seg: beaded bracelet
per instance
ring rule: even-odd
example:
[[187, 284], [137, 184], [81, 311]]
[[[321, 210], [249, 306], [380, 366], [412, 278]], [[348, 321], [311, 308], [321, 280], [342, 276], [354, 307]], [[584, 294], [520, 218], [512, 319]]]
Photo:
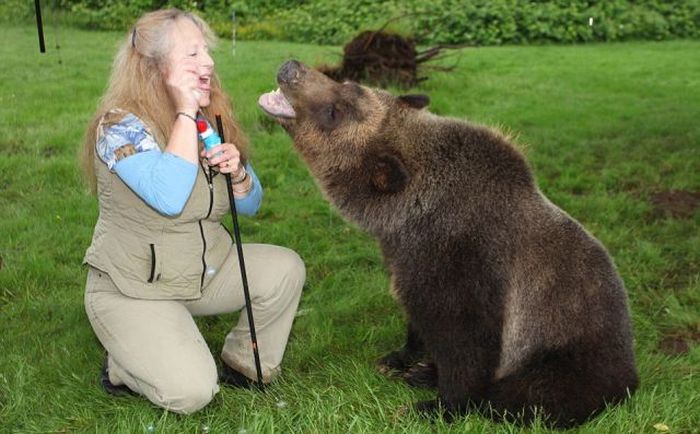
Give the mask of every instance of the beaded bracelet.
[[246, 173], [244, 169], [244, 174], [242, 178], [240, 180], [236, 180], [232, 181], [232, 185], [238, 185], [243, 183], [247, 180], [248, 176], [247, 171]]
[[240, 198], [246, 196], [253, 188], [253, 184], [251, 181], [248, 185], [243, 188], [243, 190], [237, 190], [235, 187], [237, 186], [232, 186], [232, 190], [235, 195]]

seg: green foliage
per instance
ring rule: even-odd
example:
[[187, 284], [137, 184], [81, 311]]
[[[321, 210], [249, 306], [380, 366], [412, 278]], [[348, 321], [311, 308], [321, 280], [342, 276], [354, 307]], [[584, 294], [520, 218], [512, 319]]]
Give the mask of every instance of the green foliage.
[[[325, 44], [342, 44], [361, 30], [379, 27], [393, 19], [397, 19], [400, 27], [424, 44], [442, 43], [484, 45], [539, 43], [574, 43], [595, 41], [650, 40], [700, 37], [700, 0], [478, 0], [207, 0], [55, 0], [49, 8], [71, 13], [69, 21], [90, 29], [126, 30], [141, 14], [149, 10], [170, 6], [199, 12], [221, 36], [231, 37], [234, 26], [232, 19], [235, 12], [237, 36], [242, 39], [277, 39]], [[29, 1], [7, 0], [0, 7], [2, 20], [29, 19], [34, 13]]]
[[312, 1], [298, 8], [276, 12], [272, 18], [283, 22], [287, 39], [321, 43], [342, 43], [348, 35], [355, 33], [364, 26], [379, 23], [404, 14], [417, 40], [427, 44], [445, 43], [487, 45], [555, 42], [564, 43], [642, 39], [665, 39], [673, 37], [700, 37], [700, 2], [696, 0], [646, 1], [636, 2], [624, 0], [596, 1], [569, 1], [555, 0], [534, 2], [519, 0], [413, 0], [404, 2], [392, 1], [376, 2]]
[[280, 26], [268, 21], [259, 21], [237, 27], [237, 31], [236, 35], [242, 39], [247, 40], [284, 39], [284, 33]]
[[269, 19], [281, 23], [285, 31], [285, 39], [297, 41], [311, 42], [323, 44], [342, 44], [351, 38], [360, 31], [369, 28], [377, 28], [392, 17], [396, 17], [404, 13], [394, 1], [382, 2], [371, 0], [358, 0], [353, 2], [335, 1], [315, 1], [309, 2], [297, 8], [291, 8], [275, 11]]

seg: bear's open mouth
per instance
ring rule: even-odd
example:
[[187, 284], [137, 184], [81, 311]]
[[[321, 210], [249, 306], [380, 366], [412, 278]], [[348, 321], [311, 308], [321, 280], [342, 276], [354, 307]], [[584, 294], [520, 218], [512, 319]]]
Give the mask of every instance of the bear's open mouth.
[[290, 119], [295, 118], [296, 114], [292, 106], [279, 88], [277, 90], [263, 94], [259, 97], [258, 104], [265, 112], [271, 116], [278, 118]]

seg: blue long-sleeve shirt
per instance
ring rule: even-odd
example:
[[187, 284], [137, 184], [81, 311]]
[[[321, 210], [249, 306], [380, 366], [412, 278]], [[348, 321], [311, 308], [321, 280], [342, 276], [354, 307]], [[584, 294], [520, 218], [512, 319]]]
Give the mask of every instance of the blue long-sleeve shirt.
[[[99, 157], [141, 198], [152, 207], [164, 215], [173, 216], [181, 213], [192, 191], [197, 174], [197, 165], [171, 153], [162, 151], [142, 122], [130, 112], [121, 121], [106, 128], [100, 128], [96, 148]], [[238, 213], [245, 215], [254, 215], [259, 209], [263, 195], [262, 186], [250, 163], [246, 163], [246, 169], [253, 183], [250, 191], [244, 198], [236, 198], [236, 206]]]

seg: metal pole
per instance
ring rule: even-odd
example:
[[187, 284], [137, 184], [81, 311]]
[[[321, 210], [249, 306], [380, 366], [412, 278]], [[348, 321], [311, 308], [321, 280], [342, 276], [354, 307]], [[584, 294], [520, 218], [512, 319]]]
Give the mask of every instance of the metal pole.
[[[233, 224], [235, 242], [237, 250], [242, 281], [247, 314], [251, 338], [251, 343], [253, 352], [257, 378], [257, 385], [260, 390], [264, 389], [263, 379], [256, 334], [252, 307], [249, 290], [243, 252], [239, 225], [238, 221], [234, 195], [233, 194], [231, 176], [226, 172], [225, 176], [227, 187]], [[225, 142], [221, 116], [217, 114], [216, 119], [218, 133], [223, 144]]]
[[43, 28], [41, 12], [40, 0], [35, 0], [35, 11], [37, 26], [39, 40], [40, 52], [45, 54], [45, 45]]

